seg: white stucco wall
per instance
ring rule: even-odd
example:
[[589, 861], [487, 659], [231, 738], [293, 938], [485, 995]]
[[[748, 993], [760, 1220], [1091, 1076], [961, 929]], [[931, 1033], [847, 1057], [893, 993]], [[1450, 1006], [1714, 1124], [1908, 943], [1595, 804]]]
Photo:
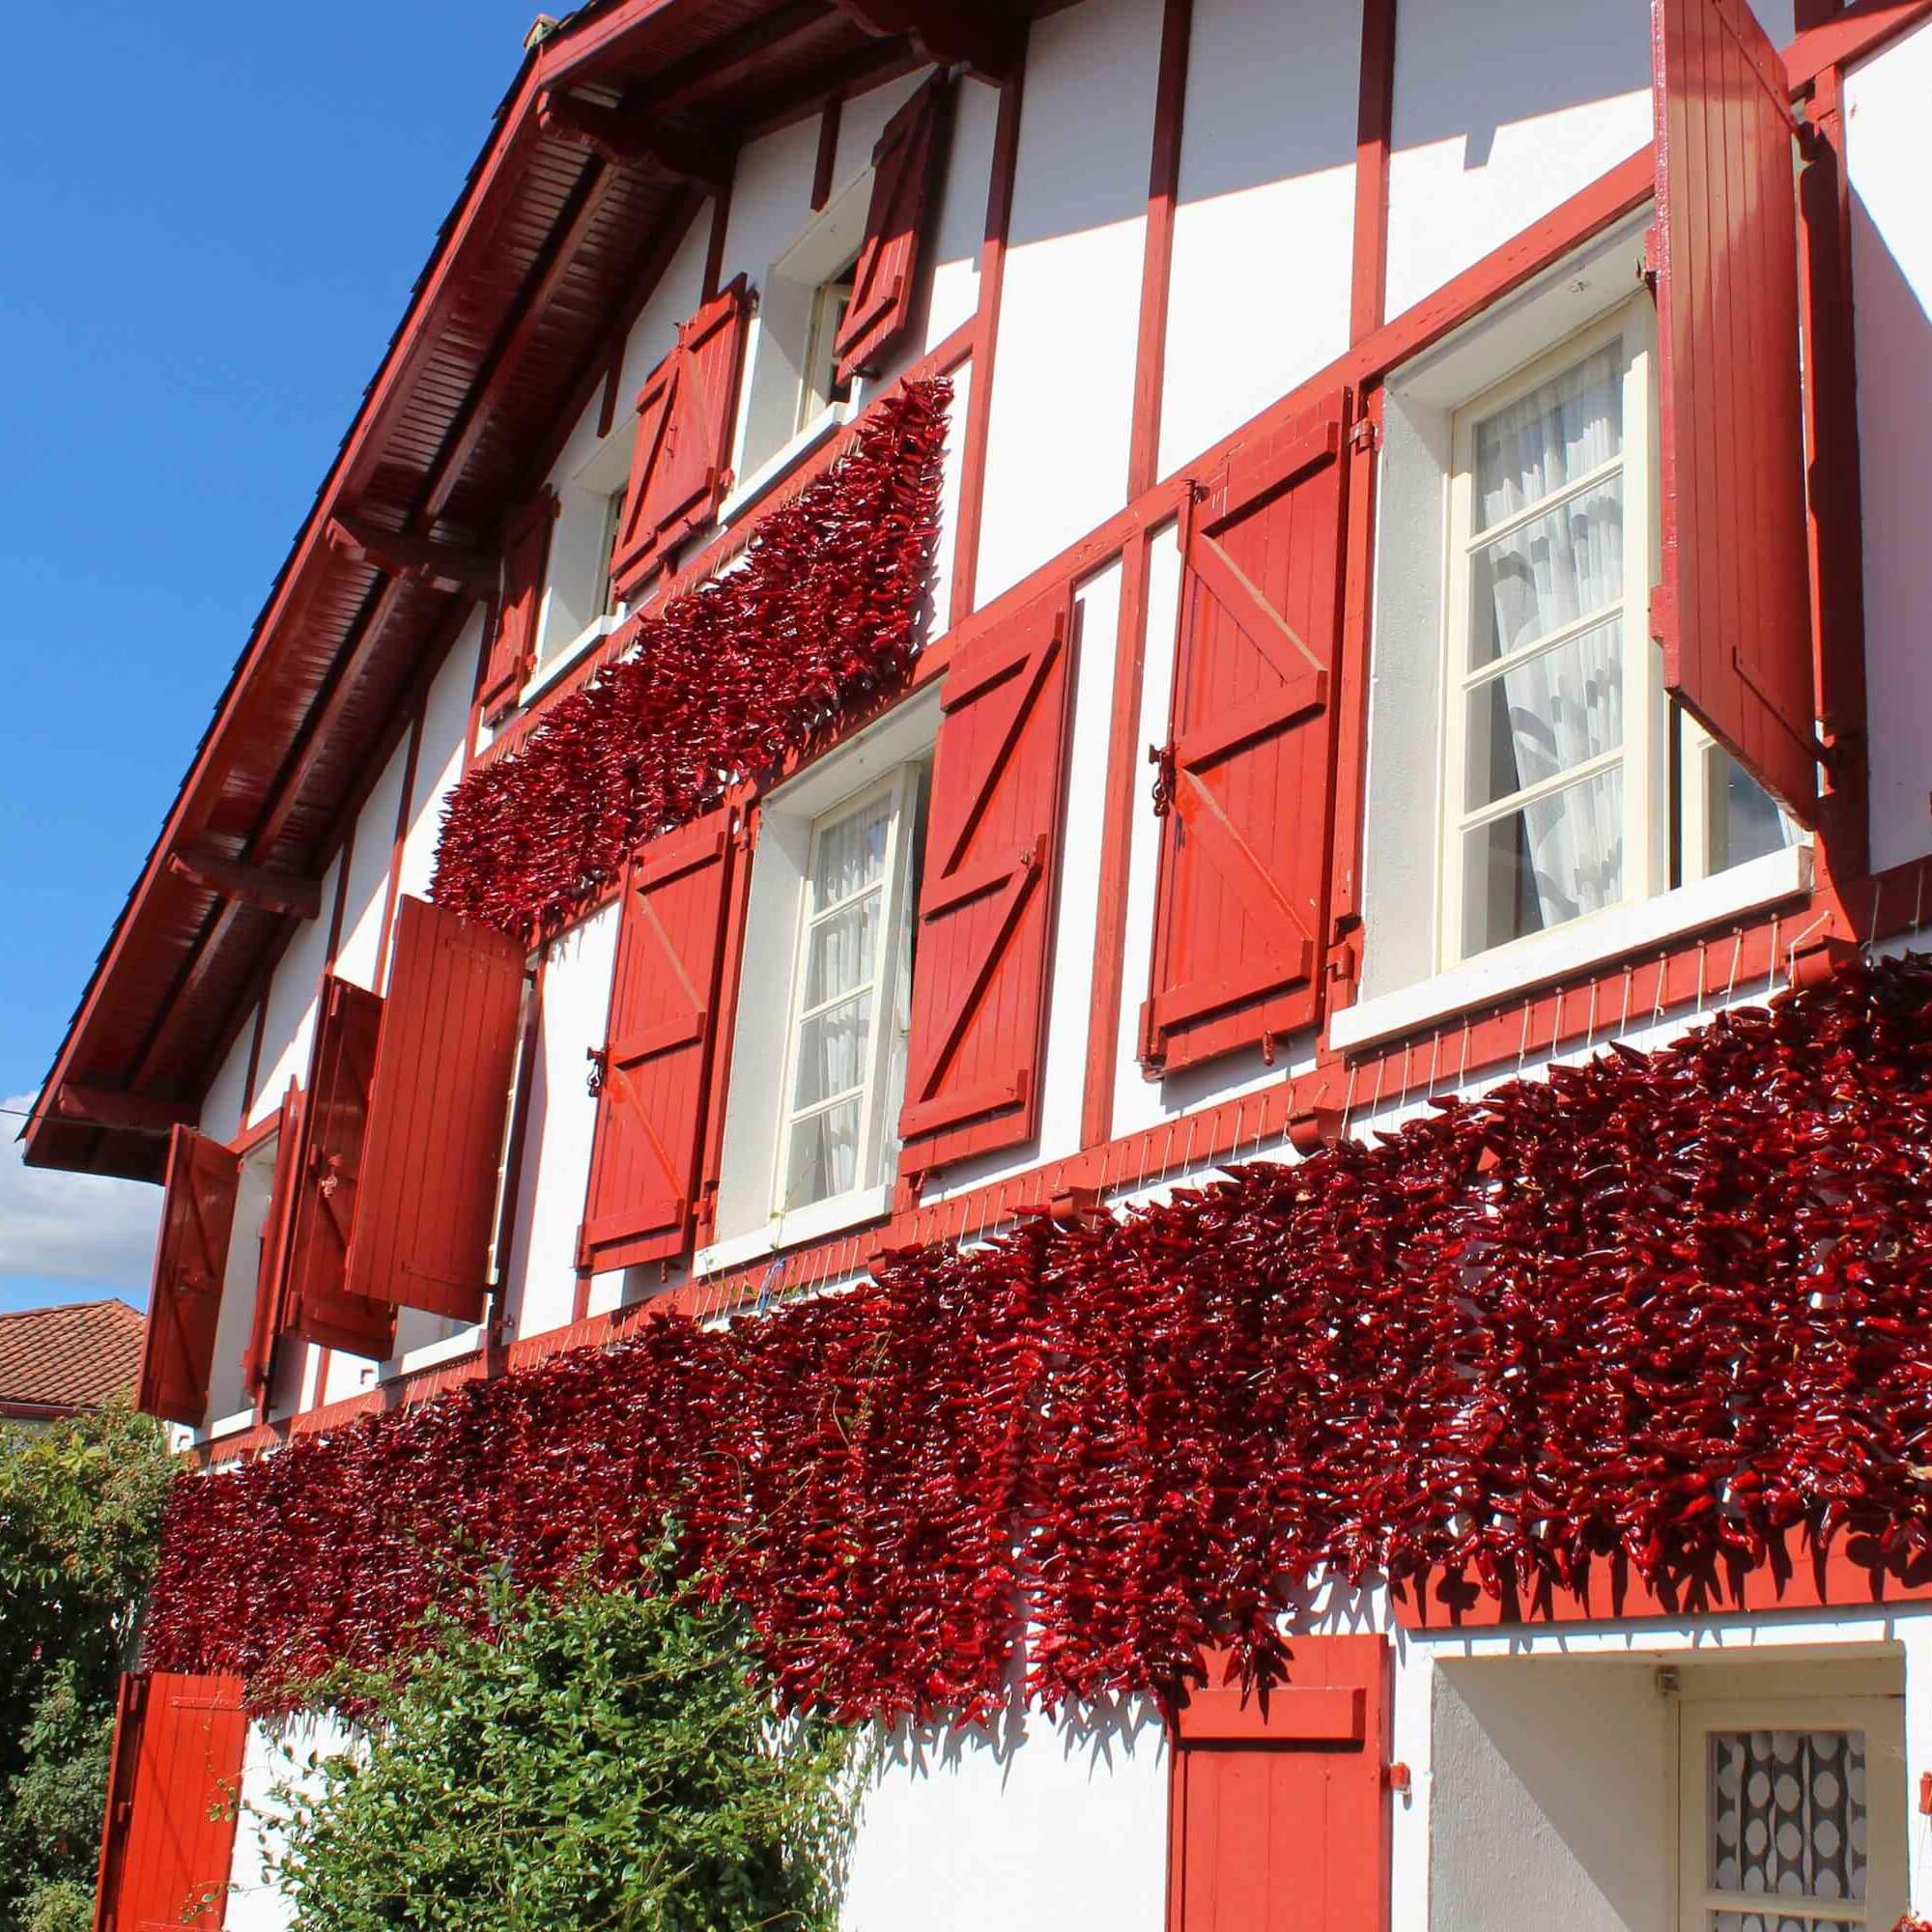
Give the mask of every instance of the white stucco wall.
[[276, 1884], [273, 1865], [282, 1854], [289, 1799], [313, 1796], [322, 1789], [321, 1763], [351, 1747], [351, 1733], [338, 1720], [302, 1719], [270, 1725], [251, 1723], [245, 1747], [240, 1810], [224, 1932], [287, 1932], [294, 1922], [294, 1904]]
[[1927, 795], [1932, 782], [1932, 655], [1926, 648], [1928, 613], [1932, 613], [1932, 548], [1924, 540], [1925, 507], [1932, 499], [1932, 199], [1928, 199], [1925, 104], [1932, 88], [1932, 23], [1922, 24], [1856, 69], [1846, 77], [1844, 107], [1850, 186], [1862, 498], [1867, 707], [1870, 729], [1871, 838], [1874, 867], [1898, 865], [1932, 849]]
[[393, 855], [394, 830], [402, 804], [402, 785], [408, 769], [409, 741], [407, 732], [374, 786], [357, 821], [344, 908], [343, 925], [334, 967], [337, 977], [377, 991], [379, 970], [385, 971], [387, 963], [377, 958]]
[[1342, 353], [1348, 344], [1361, 21], [1358, 4], [1289, 8], [1265, 0], [1202, 0], [1194, 8], [1175, 223], [1158, 471], [1170, 473]]
[[327, 965], [329, 921], [340, 865], [339, 854], [323, 875], [321, 895], [322, 918], [300, 923], [275, 968], [268, 995], [268, 1008], [253, 1094], [247, 1110], [247, 1122], [253, 1124], [279, 1106], [292, 1077], [306, 1083], [322, 978]]
[[980, 603], [988, 602], [1124, 503], [1149, 167], [1162, 11], [1160, 0], [1110, 0], [1106, 7], [1079, 6], [1038, 20], [1031, 33], [991, 408], [978, 582]]

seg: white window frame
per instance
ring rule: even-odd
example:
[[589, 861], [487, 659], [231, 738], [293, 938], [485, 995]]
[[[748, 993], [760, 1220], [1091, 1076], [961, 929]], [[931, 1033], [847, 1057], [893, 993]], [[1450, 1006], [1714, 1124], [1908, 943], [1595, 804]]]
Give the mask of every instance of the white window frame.
[[[1541, 940], [1560, 926], [1540, 929], [1492, 947], [1468, 948], [1465, 938], [1468, 834], [1513, 814], [1529, 803], [1621, 767], [1623, 779], [1623, 905], [1654, 898], [1669, 890], [1668, 715], [1659, 653], [1648, 634], [1648, 603], [1655, 566], [1654, 311], [1647, 298], [1638, 297], [1566, 338], [1456, 411], [1446, 539], [1440, 824], [1442, 829], [1437, 966], [1443, 970]], [[1472, 560], [1482, 546], [1599, 486], [1614, 474], [1623, 479], [1624, 591], [1622, 602], [1624, 738], [1621, 746], [1479, 808], [1468, 807], [1469, 696], [1509, 670], [1602, 624], [1605, 612], [1598, 611], [1484, 665], [1473, 665]], [[1474, 440], [1477, 424], [1621, 338], [1623, 345], [1623, 449], [1616, 459], [1594, 468], [1525, 509], [1479, 531], [1474, 526], [1475, 482]], [[1600, 914], [1586, 914], [1563, 925], [1580, 925]]]
[[[885, 1114], [893, 1099], [887, 1092], [887, 1074], [895, 1047], [903, 1054], [904, 1039], [895, 1040], [894, 1007], [902, 936], [911, 916], [911, 819], [917, 800], [917, 763], [908, 761], [816, 817], [812, 825], [805, 873], [800, 883], [791, 975], [787, 994], [787, 1047], [779, 1097], [781, 1121], [772, 1179], [772, 1212], [779, 1218], [836, 1210], [837, 1204], [869, 1196], [881, 1183], [881, 1152], [894, 1139]], [[889, 802], [887, 843], [882, 868], [879, 940], [870, 988], [871, 1013], [865, 1078], [859, 1087], [799, 1108], [793, 1104], [804, 1030], [810, 1017], [851, 999], [849, 990], [808, 1009], [803, 1000], [813, 928], [854, 901], [848, 898], [818, 909], [811, 904], [812, 882], [823, 837], [831, 829], [883, 799]], [[794, 1136], [800, 1124], [856, 1097], [861, 1102], [855, 1185], [844, 1194], [793, 1204], [786, 1197]]]
[[[1711, 1699], [1687, 1693], [1678, 1704], [1678, 1924], [1681, 1932], [1708, 1932], [1709, 1914], [1719, 1911], [1768, 1914], [1861, 1928], [1861, 1932], [1889, 1932], [1906, 1908], [1907, 1875], [1905, 1750], [1903, 1698], [1879, 1694]], [[1864, 1734], [1867, 1787], [1866, 1899], [1861, 1902], [1711, 1890], [1706, 1884], [1711, 1828], [1708, 1802], [1708, 1738], [1712, 1732], [1763, 1731], [1861, 1731]]]

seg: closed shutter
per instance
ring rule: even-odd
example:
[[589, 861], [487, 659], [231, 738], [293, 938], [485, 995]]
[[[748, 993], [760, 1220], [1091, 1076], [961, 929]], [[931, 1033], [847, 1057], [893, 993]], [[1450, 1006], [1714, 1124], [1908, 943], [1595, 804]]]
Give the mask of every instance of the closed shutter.
[[330, 976], [325, 981], [311, 1062], [287, 1274], [288, 1327], [315, 1343], [377, 1360], [386, 1359], [394, 1347], [395, 1308], [347, 1293], [346, 1264], [361, 1183], [368, 1111], [383, 1007], [379, 996]]
[[179, 1124], [171, 1135], [162, 1215], [137, 1386], [137, 1407], [146, 1413], [191, 1427], [205, 1421], [230, 1240], [239, 1191], [241, 1158], [225, 1146]]
[[730, 486], [730, 452], [751, 299], [747, 280], [741, 275], [679, 327], [677, 345], [647, 378], [638, 397], [638, 424], [632, 466], [611, 559], [611, 576], [618, 594], [632, 601], [677, 543], [709, 521]]
[[1333, 696], [1342, 604], [1346, 397], [1340, 396], [1248, 452], [1185, 499], [1181, 525], [1184, 573], [1168, 745], [1160, 753], [1155, 809], [1163, 811], [1151, 994], [1143, 1009], [1141, 1052], [1150, 1071], [1172, 1070], [1316, 1023], [1321, 1009], [1324, 910], [1332, 837], [1335, 711]]
[[158, 1928], [189, 1925], [214, 1932], [225, 1922], [247, 1731], [242, 1681], [236, 1677], [156, 1673], [123, 1680], [94, 1926], [96, 1932], [158, 1932]]
[[946, 74], [935, 73], [889, 121], [872, 153], [873, 183], [864, 242], [853, 270], [853, 293], [836, 343], [837, 380], [841, 384], [876, 362], [911, 321], [922, 240], [941, 148], [941, 116], [949, 94]]
[[546, 582], [552, 533], [560, 503], [554, 493], [546, 489], [508, 527], [504, 541], [500, 592], [480, 697], [485, 721], [494, 724], [512, 707], [536, 662], [539, 619]]
[[728, 807], [648, 843], [635, 856], [628, 870], [607, 1039], [600, 1057], [599, 1103], [584, 1219], [580, 1232], [578, 1266], [591, 1273], [683, 1255], [690, 1249], [698, 1205], [711, 1073], [720, 1048], [724, 967], [749, 872], [740, 811]]
[[249, 1393], [266, 1398], [272, 1378], [274, 1345], [287, 1326], [287, 1260], [301, 1152], [302, 1091], [292, 1078], [281, 1108], [269, 1211], [263, 1227], [256, 1293], [245, 1371]]
[[1388, 1738], [1388, 1647], [1380, 1634], [1293, 1637], [1290, 1682], [1273, 1690], [1264, 1704], [1233, 1687], [1196, 1691], [1179, 1714], [1171, 1774], [1168, 1932], [1378, 1932], [1389, 1923], [1390, 1833], [1385, 1771]]
[[1658, 185], [1656, 248], [1660, 379], [1662, 573], [1651, 627], [1663, 645], [1666, 687], [1805, 825], [1818, 824], [1816, 730], [1805, 522], [1793, 128], [1782, 63], [1744, 0], [1652, 0]]
[[944, 683], [914, 960], [905, 1100], [899, 1122], [902, 1172], [922, 1171], [962, 1156], [1025, 1142], [1037, 1133], [1053, 905], [1064, 801], [1071, 658], [1065, 600], [1038, 603], [967, 650], [951, 668]]
[[465, 1322], [480, 1321], [525, 984], [525, 952], [519, 942], [415, 897], [401, 900], [394, 956], [382, 1015], [363, 1156], [364, 1174], [347, 1263], [346, 1289], [352, 1297], [416, 1307]]

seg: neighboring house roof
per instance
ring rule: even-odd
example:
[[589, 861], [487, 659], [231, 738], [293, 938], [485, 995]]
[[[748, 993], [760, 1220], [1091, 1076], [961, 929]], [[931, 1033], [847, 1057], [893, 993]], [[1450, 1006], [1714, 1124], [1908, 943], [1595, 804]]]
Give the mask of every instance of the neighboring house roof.
[[97, 1407], [132, 1388], [138, 1371], [144, 1325], [143, 1315], [118, 1298], [0, 1315], [0, 1415], [18, 1409], [67, 1411]]

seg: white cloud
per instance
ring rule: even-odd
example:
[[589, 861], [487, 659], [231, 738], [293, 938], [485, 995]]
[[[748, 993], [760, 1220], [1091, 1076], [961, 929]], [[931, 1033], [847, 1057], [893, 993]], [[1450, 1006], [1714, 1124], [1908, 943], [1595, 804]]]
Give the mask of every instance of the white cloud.
[[161, 1202], [161, 1189], [145, 1183], [26, 1167], [16, 1133], [38, 1096], [7, 1096], [0, 1114], [0, 1276], [40, 1277], [103, 1286], [145, 1300]]

